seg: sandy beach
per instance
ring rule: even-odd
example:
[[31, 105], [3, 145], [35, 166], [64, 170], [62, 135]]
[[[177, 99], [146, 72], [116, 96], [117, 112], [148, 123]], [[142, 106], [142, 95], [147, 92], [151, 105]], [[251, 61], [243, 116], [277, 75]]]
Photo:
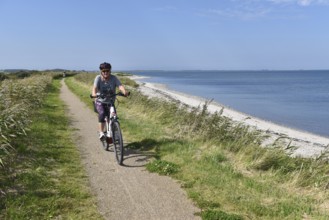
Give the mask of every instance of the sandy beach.
[[[287, 151], [291, 156], [306, 157], [318, 157], [328, 151], [329, 143], [329, 138], [324, 137], [314, 134], [290, 128], [283, 126], [251, 116], [227, 107], [219, 103], [213, 101], [208, 106], [208, 110], [212, 113], [221, 111], [223, 108], [223, 113], [222, 115], [230, 118], [234, 121], [247, 125], [264, 133], [267, 137], [262, 144], [264, 147], [279, 146], [287, 150]], [[202, 106], [207, 100], [200, 97], [193, 96], [172, 90], [162, 84], [158, 84], [141, 82], [140, 80], [146, 77], [135, 76], [129, 77], [140, 84], [139, 90], [145, 95], [151, 97], [163, 98], [169, 100], [175, 100], [192, 107]]]

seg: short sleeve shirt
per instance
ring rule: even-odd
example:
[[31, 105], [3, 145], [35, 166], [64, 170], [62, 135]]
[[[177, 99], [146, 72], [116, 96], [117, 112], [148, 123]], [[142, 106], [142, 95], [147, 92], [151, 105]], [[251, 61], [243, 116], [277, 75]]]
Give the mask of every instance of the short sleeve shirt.
[[[121, 84], [120, 80], [115, 76], [114, 75], [110, 75], [110, 77], [108, 81], [104, 81], [102, 80], [100, 75], [97, 75], [94, 81], [94, 86], [98, 89], [96, 90], [102, 94], [114, 94], [117, 86], [118, 88]], [[102, 101], [106, 101], [104, 100], [99, 100]]]

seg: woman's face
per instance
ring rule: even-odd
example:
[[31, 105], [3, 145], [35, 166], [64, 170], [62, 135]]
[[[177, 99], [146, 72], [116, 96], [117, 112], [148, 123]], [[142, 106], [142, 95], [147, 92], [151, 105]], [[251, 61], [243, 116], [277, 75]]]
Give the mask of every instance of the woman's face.
[[101, 73], [104, 79], [108, 79], [110, 75], [111, 71], [109, 70], [102, 70]]

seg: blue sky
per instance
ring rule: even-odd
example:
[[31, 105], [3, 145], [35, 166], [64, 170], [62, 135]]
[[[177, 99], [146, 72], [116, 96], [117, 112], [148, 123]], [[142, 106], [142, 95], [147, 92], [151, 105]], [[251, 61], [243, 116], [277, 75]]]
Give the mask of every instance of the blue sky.
[[41, 69], [58, 68], [81, 70], [97, 70], [99, 63], [106, 61], [111, 62], [114, 70], [158, 69], [167, 70], [198, 69], [226, 70], [293, 69], [329, 69], [329, 0], [139, 0], [0, 0], [0, 69], [13, 68]]

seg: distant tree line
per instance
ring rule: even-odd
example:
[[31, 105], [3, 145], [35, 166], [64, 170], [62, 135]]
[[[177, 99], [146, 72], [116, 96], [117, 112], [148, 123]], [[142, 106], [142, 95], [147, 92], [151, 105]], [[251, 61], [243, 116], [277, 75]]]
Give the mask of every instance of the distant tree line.
[[58, 69], [54, 69], [56, 70], [46, 70], [42, 71], [34, 70], [19, 70], [15, 71], [11, 70], [9, 71], [5, 70], [4, 72], [0, 72], [0, 82], [6, 79], [21, 79], [29, 77], [33, 75], [47, 74], [51, 74], [55, 79], [64, 77], [63, 76], [63, 74], [64, 72], [67, 77], [75, 75], [79, 73], [79, 71], [74, 71]]
[[2, 81], [6, 79], [20, 79], [30, 77], [30, 76], [35, 74], [39, 74], [41, 72], [34, 70], [20, 70], [16, 72], [12, 72], [8, 73], [4, 72], [0, 73], [0, 81]]

